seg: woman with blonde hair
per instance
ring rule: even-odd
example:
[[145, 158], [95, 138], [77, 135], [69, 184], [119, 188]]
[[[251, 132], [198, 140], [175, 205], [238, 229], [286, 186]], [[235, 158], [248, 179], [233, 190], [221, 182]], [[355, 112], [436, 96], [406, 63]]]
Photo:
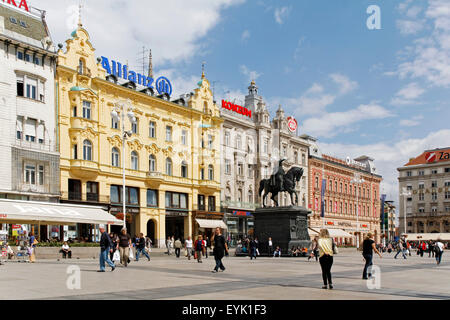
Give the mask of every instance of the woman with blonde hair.
[[333, 256], [335, 252], [333, 240], [330, 237], [328, 229], [322, 229], [319, 236], [318, 245], [320, 258], [319, 259], [321, 267], [324, 284], [323, 289], [328, 289], [333, 289], [331, 270], [333, 263]]

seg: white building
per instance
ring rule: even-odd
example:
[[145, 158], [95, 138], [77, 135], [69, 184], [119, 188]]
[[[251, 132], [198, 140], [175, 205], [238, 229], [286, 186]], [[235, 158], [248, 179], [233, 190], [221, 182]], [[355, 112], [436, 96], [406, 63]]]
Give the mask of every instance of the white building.
[[[221, 172], [222, 194], [222, 209], [225, 214], [229, 232], [233, 241], [252, 232], [254, 220], [252, 213], [258, 208], [262, 206], [262, 201], [258, 193], [261, 180], [268, 179], [276, 168], [280, 158], [286, 158], [285, 167], [286, 171], [293, 166], [303, 167], [305, 172], [302, 180], [298, 186], [299, 204], [308, 208], [308, 168], [309, 146], [308, 141], [288, 129], [288, 121], [281, 106], [272, 122], [265, 103], [262, 97], [258, 95], [258, 88], [253, 80], [248, 89], [249, 93], [245, 98], [245, 106], [239, 106], [223, 101], [221, 115], [224, 120], [221, 139], [222, 153], [222, 168]], [[279, 200], [281, 206], [291, 205], [290, 198], [284, 193]], [[266, 203], [270, 205], [269, 198]]]
[[55, 102], [55, 61], [56, 53], [45, 20], [45, 13], [34, 9], [29, 12], [15, 7], [4, 2], [0, 2], [0, 137], [0, 164], [0, 198], [18, 200], [31, 200], [56, 202], [59, 197], [59, 156], [57, 152]]

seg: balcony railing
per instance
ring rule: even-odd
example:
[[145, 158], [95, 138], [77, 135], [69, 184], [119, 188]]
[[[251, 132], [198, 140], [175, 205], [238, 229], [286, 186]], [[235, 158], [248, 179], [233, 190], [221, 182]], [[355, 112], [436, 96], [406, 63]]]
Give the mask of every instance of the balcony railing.
[[32, 142], [24, 140], [20, 140], [16, 139], [15, 142], [15, 146], [25, 149], [28, 149], [40, 151], [53, 152], [55, 151], [52, 146], [53, 145], [43, 143], [43, 144], [36, 142]]
[[62, 195], [62, 200], [71, 201], [82, 202], [103, 203], [110, 203], [110, 197], [108, 196], [104, 196], [97, 194], [91, 193], [69, 192], [63, 192]]

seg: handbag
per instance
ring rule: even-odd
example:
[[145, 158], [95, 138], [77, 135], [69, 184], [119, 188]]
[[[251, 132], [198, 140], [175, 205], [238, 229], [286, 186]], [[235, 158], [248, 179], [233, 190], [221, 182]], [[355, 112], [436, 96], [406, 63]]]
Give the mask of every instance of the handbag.
[[130, 260], [134, 259], [134, 253], [132, 248], [130, 246], [129, 253], [129, 259], [132, 259]]
[[114, 253], [113, 257], [113, 261], [115, 262], [120, 261], [120, 254], [118, 250], [117, 249]]
[[35, 238], [33, 244], [34, 245], [40, 244], [39, 243]]

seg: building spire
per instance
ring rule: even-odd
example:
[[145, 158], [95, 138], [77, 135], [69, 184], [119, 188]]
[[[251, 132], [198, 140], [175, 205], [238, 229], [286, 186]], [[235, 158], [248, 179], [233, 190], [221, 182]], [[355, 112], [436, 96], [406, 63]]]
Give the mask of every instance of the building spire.
[[153, 79], [154, 77], [153, 70], [152, 55], [152, 51], [150, 48], [149, 59], [149, 67], [148, 76]]
[[79, 6], [79, 10], [78, 25], [79, 28], [82, 28], [83, 24], [82, 23], [82, 8], [83, 6], [80, 0]]
[[205, 79], [206, 78], [205, 73], [205, 67], [206, 63], [204, 60], [202, 63], [202, 79]]

